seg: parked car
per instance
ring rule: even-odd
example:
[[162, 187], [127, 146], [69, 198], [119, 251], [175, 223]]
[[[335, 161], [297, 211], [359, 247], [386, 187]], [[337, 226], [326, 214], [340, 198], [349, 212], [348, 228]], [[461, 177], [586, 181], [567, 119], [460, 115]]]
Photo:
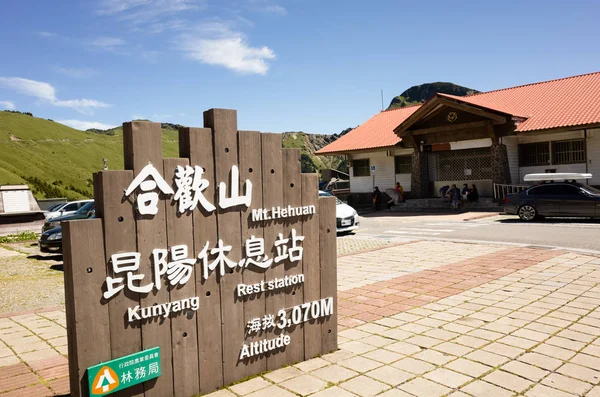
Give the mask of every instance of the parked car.
[[[336, 197], [336, 229], [337, 233], [344, 233], [359, 229], [359, 217], [355, 209], [348, 205], [343, 202]], [[319, 190], [319, 196], [334, 196], [329, 193], [325, 191]]]
[[81, 208], [88, 203], [94, 200], [81, 200], [79, 201], [74, 201], [65, 203], [61, 203], [57, 205], [52, 207], [46, 211], [44, 213], [46, 220], [73, 214], [77, 212]]
[[538, 180], [539, 183], [517, 194], [506, 196], [504, 209], [507, 214], [518, 215], [521, 220], [529, 222], [544, 217], [587, 217], [591, 218], [600, 217], [600, 190], [574, 181], [579, 174], [561, 174], [565, 175], [573, 175], [572, 179], [567, 178], [564, 182], [554, 182], [552, 174], [535, 174], [539, 177], [524, 178], [528, 181]]
[[70, 220], [80, 219], [84, 219], [89, 218], [95, 215], [94, 200], [89, 201], [81, 207], [76, 212], [69, 215], [63, 216], [47, 219], [43, 226], [42, 233], [60, 226], [60, 222]]
[[62, 230], [61, 225], [57, 227], [53, 228], [46, 231], [41, 234], [39, 242], [38, 242], [41, 252], [49, 253], [58, 252], [58, 253], [62, 252]]

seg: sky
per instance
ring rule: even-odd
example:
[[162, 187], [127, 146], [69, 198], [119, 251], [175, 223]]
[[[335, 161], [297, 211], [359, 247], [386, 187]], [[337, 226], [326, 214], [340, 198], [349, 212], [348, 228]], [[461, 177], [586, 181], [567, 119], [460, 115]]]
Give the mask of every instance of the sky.
[[557, 1], [457, 1], [253, 0], [2, 0], [0, 4], [0, 108], [24, 111], [80, 129], [112, 127], [137, 118], [202, 127], [203, 112], [211, 108], [237, 109], [239, 129], [269, 132], [299, 131], [330, 134], [361, 124], [381, 110], [381, 89], [385, 108], [394, 97], [413, 85], [444, 80], [482, 91], [600, 71], [600, 30], [597, 25], [600, 4], [597, 0]]

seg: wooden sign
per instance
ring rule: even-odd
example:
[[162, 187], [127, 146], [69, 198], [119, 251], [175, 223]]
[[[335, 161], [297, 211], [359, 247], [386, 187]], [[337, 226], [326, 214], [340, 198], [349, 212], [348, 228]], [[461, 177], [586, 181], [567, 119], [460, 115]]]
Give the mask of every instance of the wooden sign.
[[[300, 173], [300, 149], [282, 149], [282, 135], [237, 130], [237, 115], [235, 110], [214, 109], [204, 112], [204, 128], [179, 128], [180, 157], [163, 159], [160, 123], [143, 122], [123, 123], [125, 171], [102, 171], [94, 174], [96, 219], [63, 222], [64, 266], [71, 396], [98, 395], [184, 397], [207, 393], [250, 376], [337, 350], [336, 242], [335, 197], [318, 197], [318, 175]], [[159, 349], [160, 375], [143, 382], [133, 382], [131, 376], [149, 373], [149, 361], [128, 359], [151, 349]], [[88, 368], [94, 372], [95, 385], [89, 386]], [[100, 363], [121, 363], [118, 369]]]

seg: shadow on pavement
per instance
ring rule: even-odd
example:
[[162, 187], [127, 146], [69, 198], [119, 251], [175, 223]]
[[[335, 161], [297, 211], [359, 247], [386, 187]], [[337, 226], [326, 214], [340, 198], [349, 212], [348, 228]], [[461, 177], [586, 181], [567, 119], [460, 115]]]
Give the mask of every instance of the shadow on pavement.
[[50, 260], [55, 261], [61, 261], [63, 260], [63, 256], [62, 254], [42, 255], [37, 254], [35, 255], [30, 255], [26, 258], [35, 260], [46, 261]]
[[51, 270], [60, 271], [64, 271], [64, 267], [62, 263], [60, 264], [51, 265], [50, 268]]

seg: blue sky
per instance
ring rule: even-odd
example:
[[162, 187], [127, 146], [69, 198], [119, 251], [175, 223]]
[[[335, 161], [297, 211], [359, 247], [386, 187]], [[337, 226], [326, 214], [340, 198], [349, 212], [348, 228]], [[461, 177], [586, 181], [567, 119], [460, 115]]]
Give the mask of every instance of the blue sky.
[[270, 132], [299, 131], [330, 134], [358, 125], [381, 110], [381, 88], [386, 108], [392, 98], [413, 85], [436, 81], [447, 81], [484, 91], [600, 70], [600, 31], [597, 26], [600, 1], [473, 1], [447, 2], [300, 0], [60, 0], [3, 0], [0, 19], [0, 107], [31, 112], [40, 117], [53, 119], [80, 128], [116, 126], [135, 117], [202, 127], [202, 112], [213, 107], [238, 109], [238, 128]]

